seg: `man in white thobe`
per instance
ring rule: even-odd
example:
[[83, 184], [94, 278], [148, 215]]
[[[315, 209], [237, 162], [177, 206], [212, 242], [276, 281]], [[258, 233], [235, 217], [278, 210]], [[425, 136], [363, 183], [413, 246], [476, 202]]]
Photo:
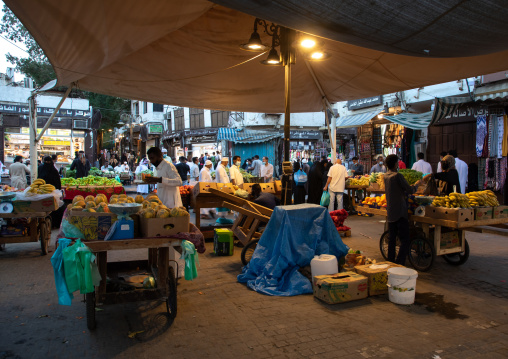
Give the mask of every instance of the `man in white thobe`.
[[[148, 170], [148, 161], [146, 158], [142, 160], [139, 165], [136, 169], [135, 173], [138, 174], [146, 170]], [[149, 191], [149, 189], [147, 184], [141, 184], [137, 186], [137, 193], [142, 194], [147, 194]]]
[[[211, 169], [213, 165], [213, 164], [210, 160], [206, 160], [204, 165], [200, 172], [199, 178], [199, 182], [213, 182], [213, 180], [211, 176]], [[201, 208], [200, 212], [201, 218], [209, 218], [210, 215], [213, 218], [215, 218], [215, 214], [216, 212], [214, 208]]]
[[273, 165], [269, 163], [268, 158], [267, 156], [263, 157], [263, 163], [261, 167], [260, 174], [263, 179], [265, 183], [273, 182], [273, 174], [274, 172]]
[[423, 173], [423, 174], [427, 174], [432, 173], [432, 168], [430, 164], [424, 160], [424, 154], [422, 153], [418, 153], [418, 155], [417, 155], [419, 160], [413, 164], [412, 169]]
[[455, 158], [455, 166], [458, 173], [461, 190], [461, 193], [464, 194], [466, 193], [466, 189], [468, 176], [468, 167], [466, 163], [458, 158], [458, 155], [456, 150], [450, 150], [449, 153], [451, 155]]
[[226, 157], [221, 158], [221, 163], [217, 166], [216, 171], [216, 183], [230, 183], [230, 180], [226, 171], [226, 167], [229, 161], [230, 160]]
[[234, 156], [233, 159], [233, 164], [230, 168], [230, 173], [231, 183], [234, 185], [239, 186], [243, 185], [244, 182], [242, 174], [240, 172], [241, 161], [241, 157], [239, 156]]
[[152, 184], [157, 184], [157, 194], [162, 203], [169, 208], [179, 207], [182, 206], [182, 202], [179, 188], [182, 184], [182, 180], [174, 165], [164, 160], [161, 150], [156, 147], [152, 147], [146, 152], [150, 161], [155, 167], [154, 177], [146, 177], [145, 182]]

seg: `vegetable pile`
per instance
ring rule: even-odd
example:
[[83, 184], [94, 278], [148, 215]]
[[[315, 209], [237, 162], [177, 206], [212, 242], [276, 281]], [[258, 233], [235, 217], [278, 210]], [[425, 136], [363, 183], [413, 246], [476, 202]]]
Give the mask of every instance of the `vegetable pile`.
[[401, 169], [400, 168], [399, 173], [402, 174], [408, 183], [410, 185], [414, 185], [418, 180], [422, 179], [423, 173], [421, 172], [409, 169]]
[[354, 186], [368, 186], [369, 184], [369, 177], [363, 176], [362, 177], [358, 179], [356, 178], [349, 178], [346, 182], [347, 185]]
[[89, 175], [94, 176], [102, 176], [102, 174], [103, 174], [101, 170], [95, 167], [91, 167], [89, 171]]
[[340, 209], [342, 210], [338, 210], [330, 212], [330, 215], [335, 226], [338, 231], [341, 232], [347, 231], [351, 229], [350, 227], [344, 225], [344, 221], [347, 219], [348, 215], [347, 211], [344, 209]]
[[101, 177], [93, 176], [89, 175], [89, 176], [77, 179], [73, 178], [62, 178], [61, 181], [62, 185], [67, 186], [85, 186], [89, 185], [100, 186], [120, 186], [121, 184], [114, 179], [110, 178]]

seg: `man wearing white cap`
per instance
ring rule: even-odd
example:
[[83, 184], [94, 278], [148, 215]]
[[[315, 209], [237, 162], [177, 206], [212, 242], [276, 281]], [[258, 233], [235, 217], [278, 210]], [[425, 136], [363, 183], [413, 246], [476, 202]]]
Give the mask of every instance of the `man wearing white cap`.
[[217, 166], [216, 171], [216, 183], [230, 183], [230, 180], [227, 173], [225, 168], [229, 162], [229, 158], [228, 157], [224, 157], [221, 159], [221, 163]]
[[[211, 175], [211, 169], [213, 165], [213, 164], [210, 160], [206, 160], [203, 167], [200, 172], [199, 179], [200, 182], [213, 182]], [[213, 218], [215, 217], [215, 209], [211, 208], [203, 208], [200, 210], [201, 218], [208, 218], [208, 214], [209, 215]]]
[[163, 157], [163, 159], [168, 162], [171, 163], [172, 163], [171, 157], [167, 156], [167, 152], [168, 152], [166, 148], [162, 148], [161, 153], [162, 151]]

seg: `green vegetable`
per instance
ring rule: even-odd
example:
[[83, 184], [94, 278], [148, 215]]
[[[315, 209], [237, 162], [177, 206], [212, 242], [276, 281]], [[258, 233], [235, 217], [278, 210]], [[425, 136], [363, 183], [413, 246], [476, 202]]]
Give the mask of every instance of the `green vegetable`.
[[94, 176], [102, 176], [102, 174], [103, 174], [101, 170], [95, 167], [91, 167], [90, 172], [89, 170], [89, 175]]
[[117, 186], [121, 185], [119, 182], [112, 178], [108, 178], [88, 175], [90, 176], [76, 179], [74, 178], [63, 178], [61, 181], [62, 185], [69, 186], [91, 186], [89, 185], [98, 186]]
[[422, 178], [423, 174], [422, 172], [417, 171], [409, 169], [401, 169], [400, 168], [399, 173], [402, 174], [408, 183], [408, 184], [413, 185], [419, 180]]
[[76, 174], [76, 170], [72, 170], [68, 169], [66, 171], [66, 178], [75, 178]]

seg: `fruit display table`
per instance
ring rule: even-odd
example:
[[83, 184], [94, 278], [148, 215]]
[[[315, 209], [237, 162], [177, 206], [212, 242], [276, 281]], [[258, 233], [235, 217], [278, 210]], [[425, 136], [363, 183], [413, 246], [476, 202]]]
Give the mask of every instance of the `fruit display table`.
[[356, 191], [361, 190], [365, 190], [370, 186], [366, 185], [365, 186], [353, 185], [346, 185], [345, 188], [346, 191], [352, 200], [353, 205], [356, 209], [356, 207], [358, 204], [356, 200]]

